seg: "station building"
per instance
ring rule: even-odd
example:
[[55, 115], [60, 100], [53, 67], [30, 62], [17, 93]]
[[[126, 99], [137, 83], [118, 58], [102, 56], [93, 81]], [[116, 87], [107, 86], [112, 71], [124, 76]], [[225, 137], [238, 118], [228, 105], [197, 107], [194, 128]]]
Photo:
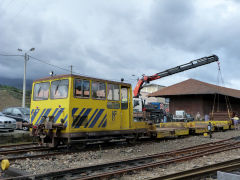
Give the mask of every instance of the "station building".
[[200, 113], [202, 119], [204, 119], [205, 115], [210, 115], [211, 117], [212, 112], [234, 112], [240, 116], [240, 90], [233, 89], [215, 85], [203, 82], [198, 80], [192, 79], [188, 79], [188, 80], [178, 83], [168, 87], [163, 88], [153, 93], [149, 94], [149, 97], [156, 97], [169, 98], [169, 112], [174, 115], [176, 110], [185, 110], [186, 113], [190, 114], [194, 117], [196, 117], [197, 113]]

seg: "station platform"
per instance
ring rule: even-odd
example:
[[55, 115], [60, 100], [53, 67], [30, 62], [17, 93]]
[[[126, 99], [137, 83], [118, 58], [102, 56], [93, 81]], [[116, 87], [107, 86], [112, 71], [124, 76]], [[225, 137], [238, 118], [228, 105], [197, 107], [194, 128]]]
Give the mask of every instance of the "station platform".
[[18, 130], [14, 130], [14, 132], [8, 132], [0, 131], [0, 145], [3, 144], [19, 143], [22, 142], [32, 142], [32, 137], [30, 137], [30, 132], [28, 131]]

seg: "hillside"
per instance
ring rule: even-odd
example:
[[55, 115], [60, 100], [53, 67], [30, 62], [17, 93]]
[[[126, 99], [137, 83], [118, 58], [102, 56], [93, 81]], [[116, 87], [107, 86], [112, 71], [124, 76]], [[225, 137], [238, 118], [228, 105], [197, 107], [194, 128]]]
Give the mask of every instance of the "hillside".
[[[21, 106], [22, 104], [22, 90], [20, 90], [16, 88], [13, 87], [0, 85], [0, 112], [1, 110], [7, 107], [12, 107]], [[27, 91], [26, 94], [26, 107], [29, 107], [30, 105], [30, 97], [31, 91]]]
[[[23, 79], [19, 78], [12, 78], [0, 77], [0, 85], [8, 86], [17, 88], [18, 89], [22, 89], [23, 85]], [[31, 90], [32, 86], [32, 84], [33, 80], [27, 79], [26, 82], [26, 88], [27, 90]]]

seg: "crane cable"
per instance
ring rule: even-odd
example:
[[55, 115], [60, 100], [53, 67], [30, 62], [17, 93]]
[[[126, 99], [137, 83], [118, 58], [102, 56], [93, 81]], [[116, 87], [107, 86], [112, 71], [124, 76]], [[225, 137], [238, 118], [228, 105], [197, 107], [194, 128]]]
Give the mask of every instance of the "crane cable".
[[[229, 119], [231, 119], [232, 109], [231, 104], [229, 98], [229, 96], [225, 95], [225, 98], [227, 110]], [[219, 73], [219, 78], [220, 80], [218, 81], [221, 81], [223, 86], [225, 85], [224, 82], [223, 77], [221, 72], [220, 63], [219, 61], [218, 63], [218, 73], [219, 71], [218, 75]], [[219, 104], [218, 105], [219, 107]]]
[[[216, 97], [218, 101], [217, 106], [217, 112], [219, 112], [219, 103], [220, 105], [219, 101], [220, 97], [219, 99], [220, 95], [220, 84], [221, 82], [224, 87], [223, 75], [222, 77], [222, 75], [220, 66], [220, 62], [218, 60], [217, 65], [218, 63], [218, 69], [217, 84], [217, 93], [215, 93], [213, 106], [211, 115], [213, 120], [215, 105], [216, 99]], [[225, 98], [227, 110], [229, 119], [231, 119], [232, 109], [230, 101], [228, 96], [226, 95], [225, 94]]]

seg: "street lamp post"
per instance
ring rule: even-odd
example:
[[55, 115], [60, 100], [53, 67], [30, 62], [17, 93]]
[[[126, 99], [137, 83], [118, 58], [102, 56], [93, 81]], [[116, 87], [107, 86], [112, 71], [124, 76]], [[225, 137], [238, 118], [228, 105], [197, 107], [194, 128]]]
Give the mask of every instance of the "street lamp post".
[[[25, 51], [24, 58], [24, 73], [23, 86], [23, 90], [22, 103], [22, 107], [25, 108], [25, 104], [26, 92], [26, 68], [27, 62], [29, 59], [29, 55], [27, 54], [28, 50], [26, 53]], [[34, 51], [35, 49], [36, 48], [31, 48], [29, 51]], [[18, 51], [24, 51], [22, 49], [18, 49]]]

